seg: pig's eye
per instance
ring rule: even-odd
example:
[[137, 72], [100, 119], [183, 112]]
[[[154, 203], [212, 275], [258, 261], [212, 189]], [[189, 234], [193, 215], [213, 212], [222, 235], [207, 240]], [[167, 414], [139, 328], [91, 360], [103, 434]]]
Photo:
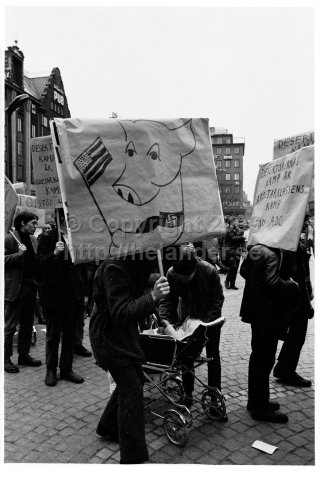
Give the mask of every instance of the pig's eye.
[[161, 161], [160, 154], [160, 148], [158, 144], [156, 143], [152, 145], [146, 154], [150, 156], [152, 160], [156, 160]]
[[134, 143], [131, 141], [130, 141], [127, 146], [126, 149], [125, 153], [127, 153], [129, 157], [133, 157], [135, 153], [136, 154], [137, 153], [135, 147]]

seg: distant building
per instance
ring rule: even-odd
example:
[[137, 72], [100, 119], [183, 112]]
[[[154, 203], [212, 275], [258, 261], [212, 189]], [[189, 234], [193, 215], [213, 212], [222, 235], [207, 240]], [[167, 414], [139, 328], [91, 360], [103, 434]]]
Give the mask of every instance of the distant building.
[[50, 135], [49, 120], [55, 117], [67, 118], [71, 117], [59, 68], [53, 68], [51, 72], [42, 76], [32, 77], [24, 75], [24, 55], [17, 45], [7, 48], [5, 54], [5, 108], [9, 107], [17, 96], [27, 93], [28, 97], [18, 109], [13, 111], [10, 115], [6, 114], [5, 125], [5, 173], [12, 183], [23, 182], [26, 194], [35, 195], [35, 191], [30, 150], [30, 138]]
[[223, 211], [225, 217], [232, 216], [240, 216], [244, 217], [246, 212], [246, 206], [243, 200], [243, 160], [245, 148], [244, 138], [234, 138], [232, 134], [225, 129], [210, 127], [211, 140], [217, 175]]

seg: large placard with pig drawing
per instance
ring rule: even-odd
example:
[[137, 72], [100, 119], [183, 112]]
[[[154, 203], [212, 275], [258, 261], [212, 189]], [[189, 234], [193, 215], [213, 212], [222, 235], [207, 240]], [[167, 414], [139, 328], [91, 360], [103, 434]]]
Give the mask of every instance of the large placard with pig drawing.
[[87, 262], [149, 249], [157, 249], [225, 233], [225, 229], [207, 119], [133, 120], [111, 119], [89, 120], [56, 118], [51, 123], [51, 128], [63, 205], [67, 215], [69, 243], [74, 262]]

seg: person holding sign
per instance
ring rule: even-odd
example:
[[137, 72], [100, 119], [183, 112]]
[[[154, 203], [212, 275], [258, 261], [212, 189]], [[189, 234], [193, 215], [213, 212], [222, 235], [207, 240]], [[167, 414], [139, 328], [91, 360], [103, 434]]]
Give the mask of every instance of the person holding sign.
[[252, 349], [249, 362], [248, 385], [248, 401], [247, 408], [251, 413], [252, 418], [259, 421], [268, 421], [278, 423], [284, 423], [288, 421], [288, 415], [278, 412], [280, 406], [278, 402], [270, 401], [269, 377], [275, 362], [278, 339], [283, 338], [283, 333], [287, 328], [288, 313], [296, 308], [296, 301], [299, 290], [298, 284], [290, 278], [290, 269], [283, 260], [283, 253], [280, 249], [270, 248], [260, 244], [256, 244], [249, 249], [247, 257], [241, 266], [240, 273], [246, 280], [242, 301], [240, 313], [243, 322], [251, 324], [252, 336], [251, 345]]
[[[305, 341], [309, 319], [313, 318], [314, 312], [311, 302], [313, 298], [313, 293], [310, 279], [309, 260], [311, 255], [308, 251], [305, 242], [305, 238], [300, 238], [296, 252], [285, 251], [284, 259], [288, 264], [291, 272], [291, 276], [300, 286], [297, 309], [291, 315], [287, 332], [273, 372], [274, 377], [279, 378], [280, 382], [298, 387], [311, 387], [312, 383], [309, 379], [304, 378], [296, 372], [299, 361], [300, 354]], [[305, 216], [304, 223], [302, 229], [302, 236], [304, 236], [308, 227], [308, 216]]]
[[81, 311], [84, 294], [84, 286], [79, 271], [78, 265], [72, 265], [64, 235], [59, 239], [60, 228], [56, 230], [52, 230], [40, 239], [37, 254], [37, 261], [41, 278], [39, 289], [39, 296], [46, 320], [46, 361], [47, 371], [44, 383], [48, 386], [55, 386], [57, 382], [57, 374], [59, 346], [61, 341], [61, 350], [59, 363], [60, 369], [60, 378], [75, 383], [80, 383], [84, 381], [83, 377], [72, 370], [76, 326]]
[[99, 421], [96, 432], [100, 436], [110, 438], [120, 443], [120, 464], [142, 463], [148, 461], [148, 452], [145, 440], [143, 390], [144, 377], [142, 366], [144, 355], [140, 343], [138, 324], [143, 318], [156, 312], [159, 301], [169, 294], [169, 285], [166, 278], [162, 276], [156, 281], [151, 292], [143, 293], [153, 269], [153, 263], [145, 258], [139, 259], [138, 253], [126, 258], [114, 259], [107, 259], [99, 267], [94, 278], [94, 304], [89, 327], [91, 346], [98, 366], [111, 374], [116, 383], [116, 387]]
[[18, 322], [20, 324], [18, 336], [18, 364], [28, 366], [37, 367], [41, 365], [41, 361], [33, 358], [29, 354], [31, 344], [34, 316], [36, 296], [35, 274], [36, 268], [36, 254], [37, 244], [34, 235], [37, 225], [38, 217], [32, 213], [25, 211], [20, 213], [15, 217], [14, 222], [15, 232], [10, 231], [5, 238], [5, 322], [4, 335], [5, 339], [4, 354], [4, 370], [8, 373], [18, 373], [19, 369], [16, 365], [12, 363], [11, 358], [13, 351], [13, 339]]
[[[171, 324], [175, 325], [183, 322], [188, 317], [195, 318], [207, 323], [220, 318], [224, 297], [219, 275], [212, 265], [196, 256], [195, 250], [192, 245], [185, 245], [180, 247], [178, 257], [168, 271], [167, 276], [170, 287], [170, 294], [160, 301], [159, 315], [161, 323], [165, 328]], [[221, 366], [219, 349], [220, 337], [220, 328], [216, 329], [207, 329], [208, 341], [206, 345], [206, 352], [208, 357], [214, 357], [208, 364], [208, 386], [217, 388], [221, 391]], [[194, 376], [188, 371], [182, 375], [184, 387], [186, 393], [183, 404], [189, 408], [193, 403]], [[193, 362], [185, 366], [190, 370], [193, 370]]]

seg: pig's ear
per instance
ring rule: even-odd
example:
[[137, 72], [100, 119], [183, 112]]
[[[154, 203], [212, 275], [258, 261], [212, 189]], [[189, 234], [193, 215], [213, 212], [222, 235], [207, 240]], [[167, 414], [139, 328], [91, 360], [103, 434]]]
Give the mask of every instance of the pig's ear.
[[171, 130], [174, 131], [176, 135], [177, 134], [178, 134], [181, 141], [181, 150], [180, 148], [181, 158], [182, 158], [192, 153], [195, 148], [196, 144], [196, 141], [194, 133], [192, 127], [192, 119], [190, 119], [186, 121], [181, 125]]

